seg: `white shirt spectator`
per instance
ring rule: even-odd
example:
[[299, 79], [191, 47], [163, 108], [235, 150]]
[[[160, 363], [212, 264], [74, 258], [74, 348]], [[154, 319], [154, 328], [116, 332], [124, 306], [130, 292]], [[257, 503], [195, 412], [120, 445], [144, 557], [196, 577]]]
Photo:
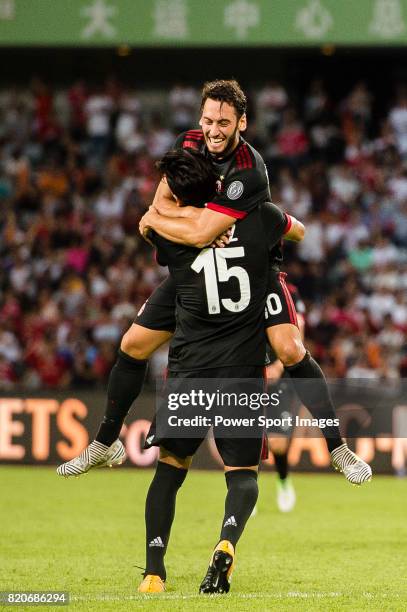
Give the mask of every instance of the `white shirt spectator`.
[[375, 265], [384, 265], [395, 262], [399, 259], [399, 251], [395, 245], [391, 243], [387, 240], [382, 240], [379, 244], [375, 245], [373, 249], [373, 261]]
[[299, 219], [304, 219], [308, 214], [312, 205], [312, 201], [310, 193], [306, 189], [296, 185], [294, 182], [286, 182], [281, 189], [281, 196], [284, 207], [291, 214], [292, 214]]
[[21, 359], [22, 355], [22, 351], [20, 346], [16, 337], [12, 332], [5, 330], [0, 329], [0, 355], [4, 356], [5, 360], [12, 362], [16, 362]]
[[390, 111], [389, 118], [390, 123], [395, 133], [397, 147], [401, 155], [407, 153], [407, 101], [403, 100], [396, 106]]
[[174, 137], [173, 133], [169, 130], [165, 128], [160, 128], [151, 132], [148, 138], [148, 146], [149, 152], [152, 157], [156, 159], [160, 159], [172, 146], [174, 141]]
[[[140, 102], [134, 94], [128, 94], [120, 100], [120, 114], [119, 114], [115, 130], [115, 135], [118, 142], [125, 150], [130, 152], [137, 150], [135, 139], [137, 132], [139, 122]], [[139, 134], [138, 137], [140, 141], [138, 145], [140, 149], [144, 140]]]
[[391, 313], [394, 324], [403, 327], [407, 327], [407, 304], [400, 303], [396, 303], [393, 307], [392, 313]]
[[181, 130], [193, 125], [194, 119], [199, 103], [199, 97], [197, 91], [192, 87], [177, 85], [170, 91], [169, 99], [172, 115], [172, 123], [174, 127]]
[[120, 339], [121, 335], [121, 329], [117, 322], [112, 320], [108, 320], [96, 324], [92, 334], [95, 341], [102, 342], [106, 341], [109, 342], [116, 342]]
[[404, 335], [401, 331], [393, 327], [383, 329], [376, 338], [380, 345], [396, 350], [398, 350], [403, 346], [404, 340]]
[[96, 272], [91, 275], [89, 280], [90, 288], [90, 292], [92, 296], [97, 298], [101, 298], [105, 296], [109, 293], [110, 289], [109, 284], [104, 276], [103, 276], [98, 272]]
[[137, 314], [137, 310], [133, 303], [127, 302], [121, 302], [115, 305], [111, 313], [112, 319], [119, 321], [122, 319], [135, 319]]
[[85, 106], [85, 110], [87, 117], [87, 132], [89, 136], [107, 136], [110, 128], [110, 115], [113, 106], [111, 98], [102, 94], [100, 95], [94, 95], [90, 97]]
[[336, 222], [331, 223], [327, 223], [324, 229], [324, 239], [326, 244], [330, 247], [334, 247], [343, 240], [347, 233], [347, 229], [345, 223]]
[[351, 203], [360, 192], [360, 182], [354, 177], [349, 169], [343, 166], [335, 167], [330, 174], [330, 188], [333, 194], [345, 203]]
[[344, 237], [344, 241], [345, 249], [349, 252], [355, 249], [361, 242], [369, 239], [369, 231], [367, 227], [362, 222], [358, 222], [354, 225], [348, 226]]
[[125, 195], [123, 189], [119, 188], [113, 189], [107, 189], [102, 192], [95, 202], [95, 211], [98, 217], [103, 219], [114, 218], [118, 218], [122, 216], [124, 210], [125, 200]]
[[10, 280], [12, 285], [16, 292], [20, 293], [24, 291], [27, 287], [28, 280], [29, 280], [31, 275], [31, 271], [30, 266], [19, 261], [12, 269], [10, 273]]
[[349, 368], [345, 378], [352, 379], [366, 379], [375, 380], [379, 379], [379, 372], [376, 370], [366, 365], [356, 365]]
[[372, 319], [375, 323], [380, 325], [382, 323], [384, 316], [391, 313], [395, 303], [395, 299], [393, 294], [383, 291], [379, 292], [375, 292], [369, 297], [368, 306]]
[[314, 262], [316, 263], [322, 261], [325, 254], [323, 242], [323, 233], [322, 224], [317, 220], [313, 220], [306, 223], [306, 230], [304, 239], [299, 244], [298, 249], [298, 253], [301, 259], [308, 262]]
[[388, 187], [392, 194], [395, 199], [400, 202], [407, 200], [407, 177], [402, 175], [395, 177], [391, 178], [388, 182]]

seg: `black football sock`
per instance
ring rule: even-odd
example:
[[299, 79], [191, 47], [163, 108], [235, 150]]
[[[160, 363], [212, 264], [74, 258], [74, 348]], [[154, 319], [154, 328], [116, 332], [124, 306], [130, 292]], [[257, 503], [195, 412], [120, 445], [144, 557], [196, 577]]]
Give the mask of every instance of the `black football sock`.
[[276, 469], [280, 479], [283, 480], [287, 478], [288, 472], [288, 452], [281, 453], [277, 453], [273, 451], [273, 453]]
[[156, 470], [154, 477], [150, 485], [146, 500], [145, 512], [146, 534], [146, 574], [159, 575], [164, 581], [166, 578], [166, 571], [164, 565], [164, 560], [171, 529], [175, 514], [176, 495], [184, 481], [188, 471], [159, 461]]
[[257, 473], [253, 470], [245, 469], [226, 471], [225, 476], [228, 490], [225, 502], [225, 512], [220, 536], [220, 540], [229, 540], [235, 547], [254, 508], [257, 501], [258, 495]]
[[142, 388], [145, 377], [148, 362], [145, 360], [137, 360], [119, 349], [117, 359], [110, 373], [109, 377], [107, 393], [107, 403], [104, 417], [95, 440], [109, 447], [118, 437], [125, 418], [132, 404], [139, 394]]
[[[304, 405], [315, 419], [336, 419], [335, 410], [329, 392], [324, 373], [318, 364], [307, 351], [303, 359], [298, 363], [292, 366], [286, 366], [285, 369], [289, 374], [297, 394]], [[328, 448], [330, 452], [344, 443], [337, 426], [327, 426], [321, 430], [326, 440]], [[315, 379], [305, 381], [301, 381], [301, 379]]]

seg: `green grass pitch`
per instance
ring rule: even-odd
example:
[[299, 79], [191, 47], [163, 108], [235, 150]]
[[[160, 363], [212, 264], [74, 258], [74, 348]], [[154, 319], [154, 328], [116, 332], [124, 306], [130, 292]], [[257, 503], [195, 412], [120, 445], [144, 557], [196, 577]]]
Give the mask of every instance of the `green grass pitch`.
[[206, 570], [211, 550], [216, 543], [223, 511], [225, 484], [221, 472], [192, 471], [178, 497], [177, 514], [167, 555], [168, 591], [160, 596], [139, 596], [136, 591], [142, 572], [134, 565], [144, 566], [144, 501], [152, 471], [119, 468], [92, 472], [79, 479], [60, 480], [53, 469], [36, 467], [0, 467], [1, 505], [0, 590], [65, 590], [71, 593], [71, 605], [63, 610], [186, 610], [253, 610], [390, 611], [407, 610], [407, 482], [390, 477], [377, 477], [363, 488], [353, 488], [339, 475], [293, 475], [298, 497], [297, 508], [289, 515], [280, 515], [275, 506], [275, 475], [261, 473], [258, 515], [250, 520], [237, 549], [237, 564], [230, 595], [206, 597], [197, 595], [198, 586]]

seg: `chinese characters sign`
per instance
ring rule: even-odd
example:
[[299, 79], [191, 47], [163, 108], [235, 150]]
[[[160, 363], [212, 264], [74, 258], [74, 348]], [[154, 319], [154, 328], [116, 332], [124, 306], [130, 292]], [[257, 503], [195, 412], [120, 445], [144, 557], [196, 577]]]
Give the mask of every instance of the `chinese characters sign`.
[[0, 0], [0, 45], [78, 45], [112, 46], [124, 43], [142, 46], [171, 46], [316, 45], [327, 43], [349, 45], [355, 44], [376, 45], [402, 45], [407, 43], [407, 0], [205, 0], [77, 0]]

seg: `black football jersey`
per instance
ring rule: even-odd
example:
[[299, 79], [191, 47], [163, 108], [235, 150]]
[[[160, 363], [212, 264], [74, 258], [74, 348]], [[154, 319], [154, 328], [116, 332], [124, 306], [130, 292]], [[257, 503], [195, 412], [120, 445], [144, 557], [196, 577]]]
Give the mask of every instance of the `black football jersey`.
[[170, 344], [169, 357], [169, 370], [174, 371], [201, 370], [224, 366], [263, 365], [266, 346], [264, 327], [264, 313], [270, 253], [285, 231], [289, 220], [274, 204], [264, 203], [235, 224], [233, 236], [227, 247], [199, 249], [173, 243], [152, 232], [151, 238], [157, 249], [157, 260], [162, 265], [167, 265], [176, 287], [176, 330]]
[[211, 202], [206, 203], [207, 208], [232, 216], [238, 219], [242, 219], [262, 202], [270, 201], [271, 197], [266, 166], [260, 154], [241, 137], [238, 146], [227, 156], [219, 160], [210, 154], [205, 144], [204, 137], [202, 130], [190, 130], [177, 137], [174, 148], [193, 148], [200, 151], [204, 155], [210, 158], [218, 175], [217, 190]]

